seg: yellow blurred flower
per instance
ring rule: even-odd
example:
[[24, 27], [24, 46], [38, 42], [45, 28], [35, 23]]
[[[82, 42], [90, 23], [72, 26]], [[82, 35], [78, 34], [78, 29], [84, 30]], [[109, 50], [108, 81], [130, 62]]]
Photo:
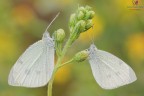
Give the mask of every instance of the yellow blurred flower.
[[55, 78], [54, 83], [59, 84], [63, 84], [67, 83], [70, 79], [71, 75], [71, 69], [70, 65], [68, 65], [61, 67], [57, 72]]
[[127, 6], [133, 6], [133, 5], [132, 1], [134, 0], [118, 0], [116, 1], [117, 3], [120, 7], [121, 8], [127, 8]]
[[134, 34], [128, 37], [128, 39], [126, 43], [126, 47], [128, 52], [128, 54], [130, 58], [135, 60], [139, 60], [143, 59], [144, 61], [144, 33], [138, 33]]
[[32, 9], [28, 6], [24, 4], [20, 4], [22, 5], [19, 5], [13, 8], [12, 11], [12, 17], [15, 22], [21, 25], [25, 25], [29, 23], [34, 17], [34, 13]]
[[85, 41], [89, 42], [92, 38], [96, 38], [97, 37], [101, 34], [103, 30], [103, 25], [104, 27], [102, 20], [97, 16], [96, 15], [93, 19], [93, 22], [94, 26], [88, 30], [88, 31], [80, 34], [80, 36], [79, 40], [83, 42], [87, 42]]
[[[0, 67], [1, 65], [0, 70], [0, 75], [1, 77], [0, 82], [6, 83], [7, 82], [6, 80], [7, 76], [8, 72], [7, 74], [8, 70], [7, 70], [9, 67], [9, 63], [7, 62], [9, 62], [17, 55], [18, 51], [18, 47], [16, 42], [17, 42], [13, 34], [12, 35], [10, 31], [2, 30], [1, 28], [0, 33]], [[2, 96], [1, 94], [0, 96]], [[5, 96], [4, 94], [3, 96]]]
[[15, 54], [17, 50], [17, 46], [15, 38], [11, 33], [10, 35], [10, 32], [2, 30], [0, 30], [0, 45], [1, 43], [0, 50], [0, 58], [3, 59], [1, 58], [5, 59], [11, 57], [13, 57]]

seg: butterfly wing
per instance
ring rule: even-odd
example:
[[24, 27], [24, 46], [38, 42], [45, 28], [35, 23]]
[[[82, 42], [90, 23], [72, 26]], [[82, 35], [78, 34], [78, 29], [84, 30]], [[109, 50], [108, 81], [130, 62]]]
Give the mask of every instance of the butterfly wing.
[[128, 84], [133, 82], [137, 79], [135, 74], [131, 67], [130, 67], [124, 62], [120, 59], [113, 55], [107, 52], [100, 50], [96, 50], [90, 54], [90, 58], [89, 60], [91, 67], [93, 75], [95, 79], [102, 88], [107, 89], [112, 89]]
[[50, 79], [52, 74], [52, 72], [54, 68], [54, 48], [48, 46], [41, 40], [40, 40], [29, 47], [22, 55], [17, 61], [16, 63], [11, 70], [9, 76], [8, 83], [11, 85], [16, 86], [33, 87], [40, 87], [46, 85]]

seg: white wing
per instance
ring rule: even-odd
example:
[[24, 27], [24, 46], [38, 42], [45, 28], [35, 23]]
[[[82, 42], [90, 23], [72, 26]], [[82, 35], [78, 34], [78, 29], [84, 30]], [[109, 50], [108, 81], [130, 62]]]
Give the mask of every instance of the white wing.
[[29, 47], [22, 55], [17, 61], [16, 63], [11, 70], [9, 75], [8, 82], [10, 85], [15, 86], [33, 87], [40, 87], [46, 85], [50, 79], [52, 74], [52, 72], [54, 68], [54, 48], [50, 47], [47, 45], [41, 40], [40, 40]]
[[93, 52], [91, 52], [89, 60], [92, 70], [93, 75], [95, 79], [102, 88], [107, 89], [112, 89], [128, 84], [133, 82], [137, 79], [135, 74], [131, 67], [130, 67], [124, 62], [115, 56], [107, 52], [101, 50], [97, 50], [97, 49]]

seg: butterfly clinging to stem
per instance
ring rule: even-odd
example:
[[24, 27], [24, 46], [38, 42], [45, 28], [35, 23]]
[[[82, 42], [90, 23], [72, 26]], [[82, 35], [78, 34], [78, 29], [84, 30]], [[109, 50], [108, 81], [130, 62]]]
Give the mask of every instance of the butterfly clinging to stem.
[[123, 61], [117, 57], [108, 52], [97, 49], [95, 45], [93, 44], [92, 43], [89, 49], [89, 60], [88, 58], [92, 71], [93, 75], [95, 79], [100, 86], [105, 89], [113, 89], [130, 83], [134, 82], [137, 78], [134, 71], [133, 70], [130, 66], [129, 66]]
[[45, 86], [51, 78], [54, 67], [54, 55], [55, 51], [54, 46], [54, 42], [53, 38], [51, 38], [48, 31], [47, 31], [50, 26], [57, 17], [58, 17], [59, 13], [58, 13], [54, 19], [51, 22], [48, 26], [43, 34], [43, 35], [42, 39], [33, 44], [29, 47], [26, 50], [19, 58], [14, 65], [11, 70], [9, 75], [8, 80], [9, 85], [15, 86], [32, 87], [38, 87]]

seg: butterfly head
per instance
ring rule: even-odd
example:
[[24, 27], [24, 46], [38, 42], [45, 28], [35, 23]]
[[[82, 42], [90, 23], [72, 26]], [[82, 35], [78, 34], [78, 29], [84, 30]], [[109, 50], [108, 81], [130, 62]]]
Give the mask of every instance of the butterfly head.
[[96, 50], [97, 49], [95, 45], [93, 44], [90, 45], [90, 50]]
[[93, 44], [91, 44], [89, 49], [88, 49], [90, 54], [96, 51], [97, 49], [95, 45]]
[[44, 32], [43, 35], [43, 39], [46, 38], [50, 38], [50, 36], [48, 32]]
[[54, 39], [50, 37], [49, 32], [45, 31], [47, 32], [44, 32], [42, 39], [45, 43], [51, 46], [54, 46]]

